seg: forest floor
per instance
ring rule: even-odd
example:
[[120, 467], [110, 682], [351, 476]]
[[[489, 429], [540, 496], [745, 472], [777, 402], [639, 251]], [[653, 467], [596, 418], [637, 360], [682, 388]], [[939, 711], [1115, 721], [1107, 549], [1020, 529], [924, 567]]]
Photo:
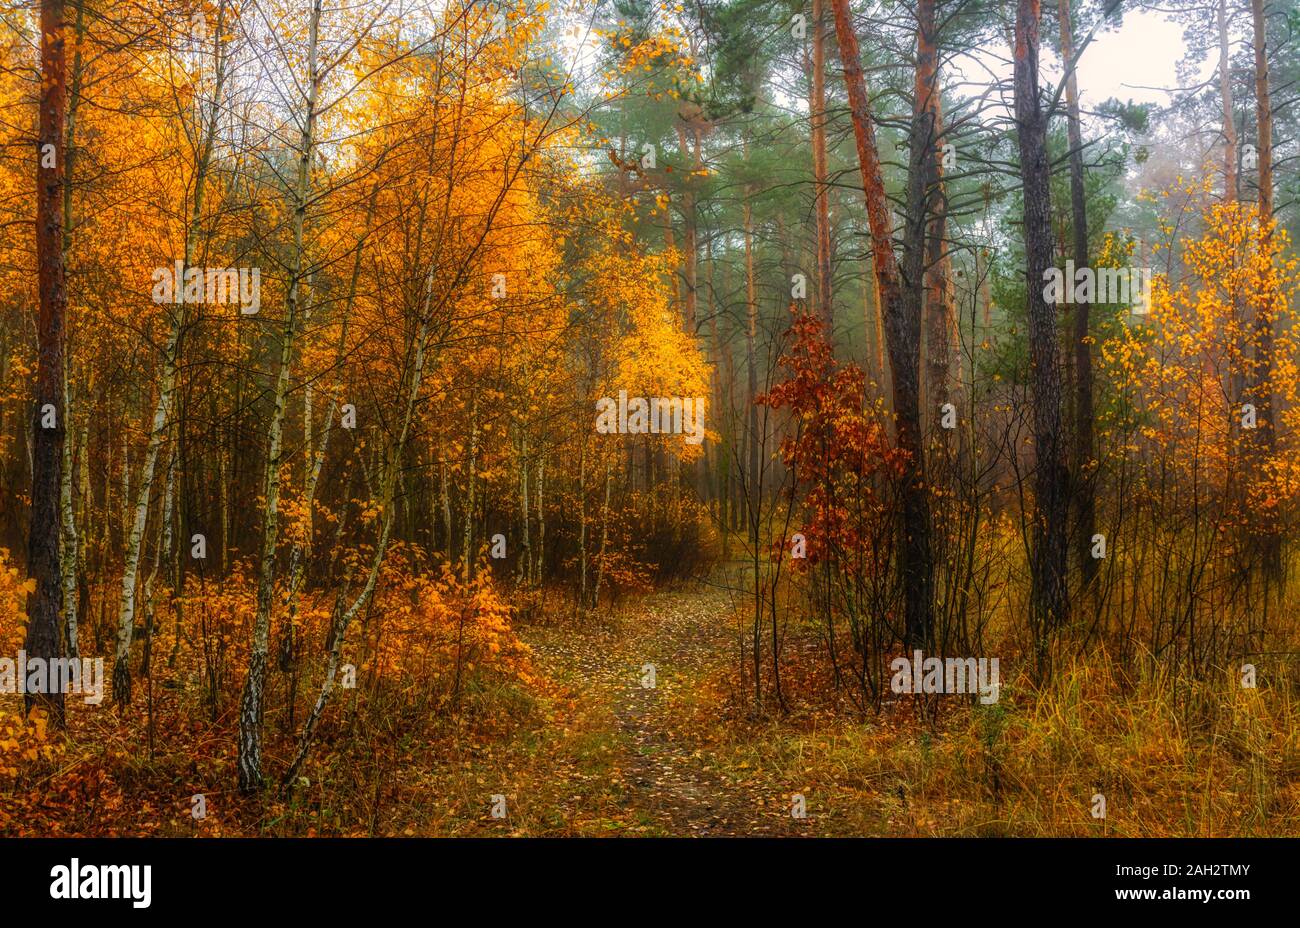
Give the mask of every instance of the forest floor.
[[[1218, 731], [1232, 733], [1233, 748], [1193, 730], [1168, 693], [1148, 686], [1123, 694], [1102, 665], [1080, 664], [1048, 690], [1037, 691], [1011, 676], [997, 705], [947, 703], [928, 723], [918, 718], [912, 701], [887, 699], [882, 713], [860, 713], [845, 703], [845, 690], [814, 674], [816, 636], [791, 637], [783, 655], [783, 678], [800, 689], [786, 712], [752, 713], [753, 693], [739, 691], [740, 630], [731, 593], [719, 585], [693, 584], [631, 600], [622, 609], [558, 623], [519, 627], [548, 686], [508, 732], [497, 731], [477, 740], [470, 732], [500, 714], [491, 698], [459, 720], [462, 732], [444, 741], [435, 765], [407, 765], [416, 779], [375, 822], [376, 833], [436, 835], [855, 836], [1208, 836], [1294, 833], [1300, 818], [1300, 739], [1288, 719], [1286, 694], [1266, 698], [1232, 687], [1217, 710]], [[1109, 797], [1106, 818], [1094, 818], [1090, 804], [1098, 791]], [[505, 796], [505, 817], [492, 816], [494, 796]], [[806, 816], [792, 815], [795, 794], [803, 797]], [[654, 667], [654, 688], [642, 686], [648, 664]]]
[[[233, 789], [235, 700], [225, 698], [211, 720], [194, 701], [203, 693], [190, 671], [157, 664], [157, 682], [120, 714], [71, 703], [68, 730], [49, 759], [35, 764], [0, 794], [0, 832], [49, 835], [656, 836], [786, 835], [889, 832], [888, 823], [838, 820], [835, 830], [809, 787], [813, 759], [835, 761], [824, 740], [805, 738], [809, 717], [755, 717], [750, 711], [751, 694], [738, 691], [740, 647], [734, 597], [724, 586], [691, 582], [580, 616], [557, 602], [537, 620], [518, 622], [515, 631], [530, 650], [533, 679], [527, 683], [475, 674], [455, 708], [411, 705], [390, 699], [339, 694], [291, 796], [278, 795], [275, 779], [293, 754], [295, 727], [277, 713], [264, 723], [269, 788], [259, 795], [241, 796]], [[806, 796], [807, 816], [791, 815], [795, 793]], [[862, 720], [840, 720], [861, 731]]]
[[[727, 591], [703, 585], [680, 590], [656, 593], [636, 601], [628, 611], [599, 617], [599, 624], [524, 627], [522, 636], [532, 649], [536, 668], [549, 682], [553, 691], [544, 725], [515, 733], [503, 750], [460, 758], [460, 776], [452, 775], [459, 808], [433, 824], [433, 833], [479, 833], [684, 836], [737, 835], [795, 835], [807, 832], [808, 820], [791, 816], [791, 789], [724, 769], [706, 742], [709, 729], [699, 723], [721, 712], [717, 687], [727, 661], [736, 661], [735, 628], [727, 626], [732, 606]], [[396, 833], [430, 833], [428, 818], [410, 809], [423, 825], [408, 823]], [[505, 796], [506, 817], [492, 817], [492, 795]], [[464, 812], [478, 812], [467, 822]]]
[[[741, 669], [744, 606], [733, 598], [744, 579], [721, 572], [715, 582], [683, 584], [579, 616], [556, 598], [539, 617], [516, 622], [515, 630], [531, 651], [531, 679], [471, 675], [455, 708], [383, 695], [339, 697], [293, 795], [238, 795], [233, 788], [236, 701], [228, 697], [211, 721], [195, 710], [199, 688], [160, 664], [158, 684], [119, 715], [74, 703], [59, 749], [0, 792], [0, 834], [523, 836], [1170, 836], [1300, 834], [1300, 728], [1290, 686], [1253, 689], [1210, 680], [1190, 689], [1119, 682], [1105, 661], [1078, 662], [1041, 690], [1008, 671], [998, 704], [948, 700], [923, 720], [911, 698], [888, 699], [878, 715], [853, 706], [851, 672], [835, 685], [815, 627], [792, 627], [781, 650], [786, 711], [774, 711], [765, 667], [763, 712], [756, 712]], [[294, 728], [278, 717], [266, 720], [268, 769], [276, 776], [292, 757]], [[1106, 797], [1105, 818], [1090, 814], [1096, 793]], [[200, 795], [207, 815], [191, 814]]]

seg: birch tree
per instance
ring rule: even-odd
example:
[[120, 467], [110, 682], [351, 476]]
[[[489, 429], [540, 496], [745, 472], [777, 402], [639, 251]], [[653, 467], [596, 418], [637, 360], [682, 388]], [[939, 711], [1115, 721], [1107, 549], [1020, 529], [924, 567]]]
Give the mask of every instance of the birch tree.
[[[158, 397], [151, 420], [148, 441], [142, 460], [126, 538], [123, 574], [119, 604], [112, 684], [114, 700], [123, 704], [131, 701], [130, 653], [135, 619], [137, 582], [158, 457], [168, 432], [181, 357], [182, 338], [187, 324], [187, 302], [181, 300], [169, 308], [169, 329], [162, 355]], [[213, 96], [206, 113], [201, 112], [197, 125], [191, 126], [182, 120], [194, 159], [190, 215], [186, 226], [182, 275], [172, 285], [179, 293], [184, 284], [184, 271], [193, 267], [202, 234], [205, 194], [212, 164], [227, 72], [227, 46], [225, 35], [227, 4], [223, 1], [218, 8], [212, 37], [215, 68]]]
[[264, 478], [262, 534], [256, 613], [253, 626], [249, 664], [241, 699], [237, 765], [239, 789], [244, 792], [255, 791], [262, 786], [261, 757], [261, 732], [268, 659], [269, 632], [276, 570], [283, 429], [288, 402], [289, 380], [303, 297], [306, 217], [311, 190], [311, 171], [316, 140], [317, 99], [323, 74], [317, 63], [323, 0], [313, 0], [307, 22], [305, 105], [301, 117], [297, 172], [293, 192], [292, 245], [283, 329], [281, 333], [279, 362], [273, 388], [274, 406], [268, 429], [268, 446]]

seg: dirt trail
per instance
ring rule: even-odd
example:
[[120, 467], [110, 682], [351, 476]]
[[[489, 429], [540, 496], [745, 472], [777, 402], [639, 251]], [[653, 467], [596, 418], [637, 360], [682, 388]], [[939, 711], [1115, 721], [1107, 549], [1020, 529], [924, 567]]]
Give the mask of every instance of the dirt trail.
[[[589, 715], [602, 720], [619, 749], [615, 764], [624, 785], [623, 810], [636, 833], [686, 836], [776, 834], [802, 833], [779, 796], [759, 795], [752, 785], [736, 782], [714, 768], [708, 749], [695, 744], [687, 730], [681, 701], [696, 698], [701, 683], [734, 655], [734, 630], [729, 629], [730, 602], [725, 590], [703, 586], [655, 594], [630, 606], [619, 632], [587, 633], [568, 630], [564, 637], [550, 636], [533, 644], [541, 668], [581, 694], [583, 700], [598, 710]], [[650, 670], [652, 665], [654, 687], [647, 686]]]

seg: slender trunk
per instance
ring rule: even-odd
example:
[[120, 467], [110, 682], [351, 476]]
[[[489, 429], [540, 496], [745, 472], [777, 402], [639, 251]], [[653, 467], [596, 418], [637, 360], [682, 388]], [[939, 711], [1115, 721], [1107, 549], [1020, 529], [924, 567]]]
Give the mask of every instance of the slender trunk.
[[579, 477], [579, 546], [580, 576], [579, 603], [581, 607], [585, 608], [587, 597], [587, 575], [588, 571], [586, 502], [586, 445], [585, 440], [580, 448]]
[[540, 584], [543, 576], [545, 532], [546, 526], [544, 508], [544, 498], [545, 453], [539, 455], [537, 485], [537, 502], [538, 540], [534, 573], [534, 582]]
[[[82, 566], [77, 579], [78, 591], [78, 605], [75, 620], [78, 642], [78, 656], [81, 630], [87, 619], [91, 604], [89, 572], [91, 544], [89, 522], [93, 508], [93, 502], [89, 462], [90, 453], [88, 417], [83, 417], [77, 444], [77, 452], [74, 456], [74, 466], [76, 470], [76, 484], [78, 488], [75, 500], [75, 519], [86, 528], [77, 534], [77, 563]], [[88, 392], [93, 389], [93, 378], [88, 382]], [[107, 518], [100, 521], [106, 524]]]
[[279, 522], [278, 509], [281, 480], [282, 431], [287, 408], [289, 377], [300, 312], [300, 295], [303, 282], [304, 230], [315, 141], [316, 106], [320, 79], [317, 60], [320, 21], [323, 0], [314, 0], [308, 26], [306, 111], [300, 140], [293, 225], [293, 249], [286, 304], [286, 314], [274, 394], [274, 407], [270, 424], [264, 488], [263, 532], [257, 602], [247, 676], [241, 699], [238, 756], [238, 781], [240, 790], [246, 793], [255, 791], [262, 786], [261, 758], [261, 731], [267, 663], [270, 617], [272, 607]]
[[747, 399], [748, 425], [746, 438], [748, 453], [747, 484], [744, 491], [748, 494], [747, 508], [749, 536], [751, 544], [757, 549], [761, 501], [762, 497], [758, 429], [758, 407], [755, 401], [758, 393], [758, 383], [756, 353], [757, 321], [757, 303], [753, 248], [753, 227], [752, 208], [748, 196], [744, 205], [744, 249], [745, 253], [747, 321], [746, 338]]
[[174, 442], [169, 450], [165, 473], [163, 501], [163, 511], [154, 534], [155, 553], [153, 566], [145, 580], [142, 596], [144, 601], [144, 628], [145, 640], [141, 661], [141, 675], [147, 678], [151, 672], [152, 643], [155, 633], [156, 604], [154, 594], [154, 586], [167, 554], [171, 540], [170, 524], [173, 510], [176, 449]]
[[[1266, 254], [1271, 254], [1274, 201], [1272, 153], [1272, 114], [1264, 0], [1252, 0], [1257, 127], [1258, 131], [1258, 208], [1261, 231], [1260, 246]], [[1273, 387], [1274, 357], [1274, 307], [1262, 302], [1254, 308], [1254, 363], [1252, 367], [1251, 388], [1252, 399], [1257, 409], [1257, 428], [1252, 435], [1259, 464], [1255, 469], [1256, 474], [1265, 472], [1264, 464], [1276, 451]], [[1282, 574], [1281, 537], [1277, 525], [1266, 526], [1261, 542], [1261, 559], [1267, 576], [1280, 580]]]
[[609, 517], [610, 503], [613, 480], [613, 472], [612, 463], [607, 462], [606, 469], [602, 515], [602, 534], [596, 569], [591, 606], [594, 610], [599, 607], [599, 597], [605, 572], [604, 568], [609, 538]]
[[[170, 594], [170, 605], [173, 613], [175, 634], [171, 651], [168, 658], [168, 668], [174, 668], [182, 640], [184, 615], [183, 594], [186, 576], [186, 564], [189, 559], [179, 555], [179, 539], [189, 537], [184, 533], [188, 523], [187, 515], [193, 505], [191, 494], [186, 492], [186, 479], [189, 474], [188, 466], [189, 458], [184, 427], [183, 409], [178, 419], [177, 454], [179, 458], [180, 478], [180, 499], [175, 509], [175, 520], [168, 523], [166, 537], [172, 565], [172, 584]], [[206, 473], [206, 466], [199, 469], [201, 474]]]
[[316, 727], [332, 692], [339, 664], [341, 650], [349, 624], [372, 600], [391, 534], [395, 511], [394, 494], [411, 429], [424, 371], [429, 330], [430, 303], [427, 299], [416, 335], [413, 368], [404, 400], [402, 424], [396, 439], [388, 450], [381, 491], [382, 525], [365, 583], [354, 601], [344, 609], [342, 593], [337, 599], [332, 621], [330, 646], [322, 688], [304, 724], [297, 751], [282, 780], [282, 789], [291, 789], [310, 748]]
[[1222, 112], [1222, 129], [1224, 137], [1224, 198], [1226, 202], [1235, 202], [1238, 197], [1238, 156], [1230, 62], [1230, 49], [1227, 19], [1227, 0], [1218, 0], [1216, 9], [1219, 46], [1219, 59], [1218, 66]]
[[[685, 289], [684, 312], [685, 331], [693, 336], [696, 328], [698, 279], [697, 274], [697, 229], [695, 176], [688, 176], [684, 181], [682, 199], [684, 233], [683, 256], [684, 285]], [[692, 159], [692, 171], [699, 169], [699, 129], [694, 130], [695, 148], [693, 157], [688, 144], [687, 130], [680, 118], [676, 126], [679, 143], [679, 150], [684, 159]]]
[[120, 504], [120, 526], [123, 548], [128, 534], [132, 510], [130, 505], [131, 493], [131, 459], [129, 442], [130, 438], [128, 428], [121, 429], [122, 437], [122, 470]]
[[138, 573], [158, 456], [166, 435], [169, 413], [177, 378], [178, 359], [184, 304], [176, 309], [164, 355], [163, 377], [158, 400], [152, 420], [149, 440], [143, 460], [132, 522], [125, 544], [125, 562], [119, 611], [112, 684], [114, 701], [124, 704], [131, 701], [131, 677], [129, 659], [134, 627]]
[[[1231, 70], [1231, 49], [1228, 30], [1228, 0], [1219, 0], [1216, 11], [1219, 46], [1219, 60], [1218, 64], [1224, 143], [1224, 202], [1229, 204], [1238, 202], [1240, 185], [1238, 139], [1234, 113], [1235, 109]], [[1240, 418], [1239, 409], [1245, 389], [1245, 377], [1242, 371], [1230, 366], [1227, 376], [1228, 406], [1228, 433], [1234, 437], [1240, 435]], [[1234, 294], [1232, 312], [1233, 325], [1239, 324], [1243, 308]]]
[[222, 578], [226, 576], [228, 568], [228, 553], [230, 542], [230, 528], [229, 481], [226, 450], [223, 446], [217, 452], [218, 462], [221, 551], [220, 569]]
[[[724, 561], [729, 553], [729, 535], [727, 519], [727, 502], [725, 492], [725, 475], [729, 468], [727, 429], [724, 422], [719, 424], [721, 441], [713, 445], [710, 487], [711, 505], [716, 509], [717, 523], [722, 534], [722, 554]], [[726, 411], [722, 397], [722, 364], [718, 325], [718, 315], [712, 304], [716, 272], [711, 240], [706, 247], [706, 255], [708, 262], [708, 300], [710, 359], [711, 364], [709, 401], [711, 410]]]
[[[670, 254], [677, 250], [676, 247], [671, 209], [666, 207], [663, 215], [665, 247], [665, 251]], [[682, 312], [682, 288], [681, 283], [675, 271], [670, 274], [672, 311], [676, 314]], [[669, 194], [666, 190], [664, 195], [666, 203], [669, 199]]]
[[[306, 531], [299, 535], [292, 548], [286, 596], [287, 616], [279, 648], [279, 666], [282, 671], [289, 670], [293, 662], [296, 636], [298, 592], [305, 572], [305, 559], [310, 555], [314, 536], [313, 511], [315, 497], [341, 393], [349, 325], [360, 275], [363, 250], [359, 241], [355, 251], [346, 300], [342, 309], [339, 336], [335, 353], [335, 364], [337, 371], [318, 446], [313, 450], [311, 439], [312, 427], [311, 390], [304, 390], [304, 445], [310, 459], [304, 482], [303, 502], [307, 524]], [[373, 188], [367, 209], [363, 242], [370, 229], [379, 187], [377, 183]]]
[[826, 324], [827, 338], [833, 340], [833, 325], [832, 240], [829, 210], [829, 193], [826, 143], [825, 60], [826, 25], [824, 21], [824, 0], [813, 0], [812, 13], [813, 25], [811, 97], [809, 103], [815, 206], [816, 244], [816, 287], [819, 314]]
[[471, 404], [471, 431], [467, 472], [467, 489], [464, 513], [463, 546], [463, 573], [466, 583], [472, 577], [474, 566], [473, 537], [473, 521], [475, 505], [476, 472], [478, 447], [478, 399], [476, 394]]
[[528, 583], [528, 572], [531, 559], [529, 498], [529, 474], [527, 433], [521, 429], [519, 444], [519, 478], [520, 526], [521, 540], [520, 553], [515, 572], [515, 582], [518, 587]]
[[927, 213], [929, 217], [925, 249], [925, 293], [927, 381], [927, 415], [936, 416], [938, 405], [950, 401], [950, 382], [953, 371], [955, 317], [950, 283], [949, 262], [946, 252], [947, 205], [940, 154], [944, 139], [938, 69], [937, 31], [934, 0], [922, 0], [918, 5], [917, 58], [914, 104], [914, 120], [922, 111], [927, 115], [924, 123], [929, 129], [921, 140], [926, 151]]
[[[991, 314], [993, 306], [991, 294], [991, 281], [990, 258], [986, 250], [981, 249], [976, 252], [975, 260], [977, 278], [979, 282], [979, 303], [983, 306], [982, 322], [986, 335], [992, 326]], [[980, 257], [982, 253], [985, 259], [983, 271], [980, 268]]]
[[[61, 545], [63, 600], [63, 624], [68, 657], [79, 658], [78, 631], [78, 536], [73, 504], [72, 443], [65, 438], [61, 456], [60, 502], [62, 533]], [[69, 415], [72, 407], [67, 381], [67, 364], [65, 363], [62, 380], [65, 415]], [[70, 362], [69, 356], [64, 362]]]
[[[1266, 246], [1271, 241], [1274, 206], [1272, 151], [1272, 118], [1269, 68], [1267, 54], [1264, 0], [1252, 0], [1257, 127], [1258, 133], [1258, 206], [1263, 242]], [[1273, 365], [1273, 313], [1271, 307], [1258, 306], [1255, 312], [1255, 330], [1254, 399], [1257, 409], [1258, 435], [1267, 451], [1271, 453], [1275, 445], [1271, 388]]]
[[[185, 236], [184, 259], [180, 277], [173, 284], [176, 302], [171, 315], [169, 336], [164, 350], [160, 389], [152, 420], [129, 530], [125, 543], [125, 557], [113, 672], [113, 698], [121, 704], [131, 700], [131, 678], [129, 660], [136, 606], [137, 577], [158, 455], [166, 434], [177, 377], [187, 312], [183, 297], [185, 271], [192, 266], [197, 249], [206, 185], [220, 113], [219, 103], [225, 76], [225, 55], [220, 51], [225, 9], [224, 3], [219, 10], [216, 45], [217, 67], [213, 107], [203, 131], [196, 158], [192, 209]], [[124, 477], [124, 494], [128, 496], [129, 477]], [[129, 476], [129, 463], [124, 456], [124, 468]]]
[[453, 532], [453, 523], [451, 510], [448, 467], [445, 450], [445, 439], [439, 439], [440, 495], [441, 512], [444, 526], [445, 552], [446, 557], [449, 563], [454, 557]]

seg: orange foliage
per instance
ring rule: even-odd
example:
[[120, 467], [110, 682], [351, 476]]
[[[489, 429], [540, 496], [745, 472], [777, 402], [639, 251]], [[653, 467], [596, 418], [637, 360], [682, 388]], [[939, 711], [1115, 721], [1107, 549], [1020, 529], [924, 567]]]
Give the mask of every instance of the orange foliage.
[[530, 648], [518, 639], [512, 624], [512, 610], [494, 586], [490, 571], [482, 569], [467, 584], [448, 563], [436, 574], [413, 573], [401, 555], [391, 558], [384, 588], [374, 607], [382, 611], [385, 621], [372, 632], [369, 649], [374, 656], [358, 670], [393, 683], [404, 691], [422, 692], [438, 705], [457, 700], [470, 679], [485, 674], [530, 687], [540, 683], [530, 659]]
[[[1231, 202], [1207, 206], [1202, 214], [1204, 230], [1199, 237], [1182, 240], [1178, 256], [1186, 267], [1186, 278], [1172, 282], [1167, 274], [1154, 275], [1149, 320], [1125, 326], [1119, 336], [1102, 344], [1102, 356], [1121, 394], [1131, 406], [1138, 442], [1183, 478], [1223, 490], [1235, 484], [1244, 486], [1246, 506], [1232, 518], [1244, 521], [1250, 512], [1271, 519], [1293, 510], [1300, 497], [1300, 460], [1295, 438], [1300, 420], [1300, 372], [1296, 332], [1284, 322], [1289, 302], [1300, 282], [1296, 259], [1287, 256], [1288, 237], [1273, 221], [1262, 223], [1254, 206]], [[1277, 442], [1271, 454], [1252, 447], [1243, 404], [1252, 401], [1256, 381], [1274, 398]], [[1275, 331], [1272, 375], [1262, 371], [1255, 320], [1265, 315]]]

